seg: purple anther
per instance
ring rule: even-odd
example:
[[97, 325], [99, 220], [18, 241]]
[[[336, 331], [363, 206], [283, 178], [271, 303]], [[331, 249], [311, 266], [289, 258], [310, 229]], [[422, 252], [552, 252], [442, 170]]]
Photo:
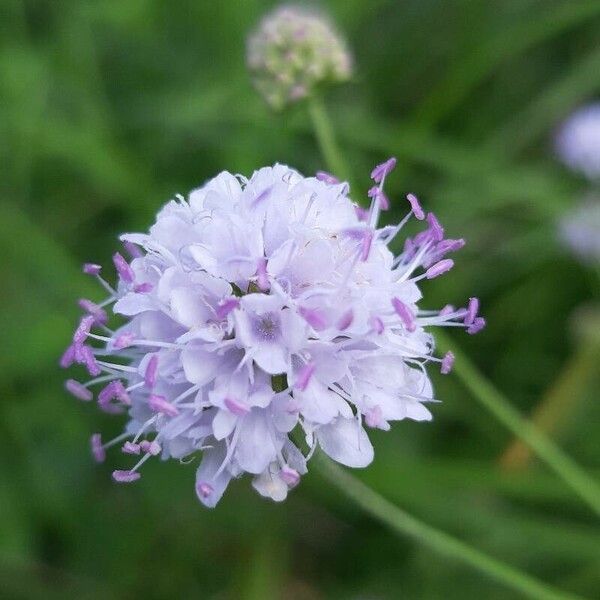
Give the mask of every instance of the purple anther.
[[412, 332], [416, 330], [416, 325], [414, 316], [412, 312], [407, 305], [397, 298], [395, 296], [392, 300], [392, 304], [395, 311], [402, 321], [407, 331]]
[[148, 400], [148, 404], [151, 410], [155, 412], [163, 414], [167, 416], [173, 417], [179, 414], [177, 407], [170, 402], [163, 396], [155, 394], [150, 394]]
[[91, 452], [94, 458], [97, 463], [101, 463], [105, 461], [106, 455], [105, 450], [102, 444], [101, 435], [100, 433], [94, 433], [90, 438], [90, 446]]
[[149, 282], [142, 282], [144, 283], [136, 284], [134, 286], [134, 292], [137, 293], [143, 294], [148, 293], [153, 290], [154, 285]]
[[261, 291], [265, 291], [269, 289], [269, 281], [267, 273], [267, 260], [263, 257], [259, 259], [257, 267], [257, 282], [258, 286]]
[[135, 277], [134, 273], [130, 266], [120, 253], [116, 252], [113, 256], [113, 262], [119, 276], [124, 282], [128, 283], [132, 283]]
[[127, 470], [116, 470], [112, 472], [112, 477], [115, 482], [122, 483], [131, 483], [141, 478], [141, 474], [135, 471]]
[[86, 367], [90, 375], [94, 377], [99, 375], [102, 371], [95, 358], [91, 348], [88, 346], [82, 346], [81, 349], [82, 362]]
[[354, 205], [354, 209], [357, 217], [359, 221], [367, 221], [369, 216], [369, 210], [362, 207], [358, 205]]
[[216, 311], [215, 310], [217, 319], [221, 320], [227, 317], [228, 314], [239, 307], [240, 303], [239, 299], [235, 297], [231, 297], [224, 300], [217, 306]]
[[132, 454], [139, 455], [141, 450], [141, 448], [139, 444], [134, 443], [127, 441], [126, 441], [122, 447], [122, 452], [128, 454]]
[[80, 400], [85, 401], [91, 401], [93, 397], [92, 392], [81, 383], [73, 379], [68, 379], [65, 383], [65, 387], [67, 391]]
[[441, 242], [444, 237], [444, 230], [438, 220], [433, 213], [427, 213], [427, 221], [429, 225], [429, 230], [435, 242]]
[[425, 274], [427, 279], [432, 279], [439, 276], [448, 271], [454, 266], [454, 261], [451, 259], [443, 259], [432, 266], [428, 269]]
[[381, 318], [377, 316], [372, 316], [369, 320], [369, 324], [371, 328], [374, 332], [378, 334], [382, 334], [384, 330], [384, 324]]
[[436, 247], [436, 252], [443, 255], [449, 252], [454, 252], [459, 250], [463, 248], [466, 244], [465, 240], [461, 238], [462, 239], [450, 239], [442, 240]]
[[473, 324], [467, 329], [467, 333], [473, 335], [477, 333], [483, 329], [486, 325], [486, 320], [482, 317], [476, 317], [474, 320]]
[[294, 487], [298, 484], [300, 480], [300, 476], [298, 472], [294, 469], [286, 465], [281, 468], [280, 473], [281, 478], [290, 488]]
[[205, 482], [198, 482], [196, 485], [196, 491], [198, 496], [203, 499], [207, 499], [213, 493], [214, 489], [209, 483]]
[[238, 401], [232, 398], [225, 398], [224, 403], [227, 409], [233, 414], [237, 416], [244, 416], [250, 412], [250, 408], [246, 405], [245, 405]]
[[320, 181], [322, 181], [328, 184], [338, 184], [340, 183], [338, 179], [336, 177], [329, 173], [324, 171], [317, 171], [316, 175], [314, 176]]
[[385, 176], [395, 168], [396, 164], [396, 158], [392, 157], [385, 162], [376, 166], [371, 173], [371, 177], [376, 183], [380, 183]]
[[67, 347], [60, 359], [59, 364], [62, 368], [67, 368], [72, 365], [75, 361], [75, 346], [72, 344]]
[[469, 326], [473, 324], [477, 315], [479, 308], [479, 300], [475, 297], [471, 297], [469, 301], [467, 308], [467, 312], [464, 318], [464, 324]]
[[327, 328], [328, 324], [325, 316], [322, 312], [317, 309], [312, 309], [304, 307], [300, 307], [298, 312], [307, 322], [315, 331], [321, 331]]
[[447, 304], [439, 311], [439, 316], [444, 316], [452, 313], [455, 311], [455, 307], [453, 305]]
[[370, 230], [365, 230], [361, 243], [361, 253], [360, 258], [363, 262], [367, 260], [369, 256], [372, 243], [373, 239], [373, 232]]
[[98, 401], [99, 405], [104, 406], [108, 404], [116, 396], [115, 385], [115, 381], [112, 381], [106, 385], [98, 394]]
[[452, 369], [455, 359], [454, 354], [449, 350], [444, 356], [441, 363], [441, 373], [445, 375], [449, 373]]
[[125, 241], [124, 240], [123, 245], [128, 254], [133, 258], [139, 258], [143, 256], [143, 254], [140, 248], [135, 244], [129, 241]]
[[416, 195], [409, 193], [406, 197], [411, 206], [411, 209], [416, 219], [421, 220], [425, 220], [425, 214]]
[[135, 334], [131, 332], [125, 332], [120, 334], [114, 339], [113, 346], [116, 349], [123, 349], [131, 346], [135, 339]]
[[354, 319], [354, 314], [352, 309], [348, 309], [340, 318], [337, 323], [336, 326], [339, 331], [343, 331], [347, 329], [352, 323]]
[[96, 276], [100, 274], [102, 266], [92, 263], [85, 263], [82, 268], [83, 272], [83, 273]]
[[388, 210], [390, 206], [389, 200], [387, 196], [379, 186], [372, 186], [368, 192], [368, 196], [372, 198], [376, 198], [379, 203], [380, 208], [383, 210]]
[[144, 440], [140, 442], [140, 447], [142, 452], [147, 453], [153, 456], [157, 456], [161, 451], [161, 447], [159, 443], [155, 440], [152, 441]]
[[317, 366], [313, 363], [305, 363], [300, 370], [296, 379], [295, 388], [302, 392], [306, 390]]
[[131, 400], [128, 393], [123, 384], [120, 380], [113, 381], [114, 389], [113, 387], [114, 393], [114, 398], [127, 405], [131, 405]]
[[149, 389], [153, 388], [156, 382], [158, 367], [158, 357], [155, 353], [149, 360], [145, 370], [144, 377], [145, 384]]
[[91, 315], [87, 315], [81, 319], [79, 324], [75, 331], [73, 336], [73, 340], [74, 344], [83, 344], [86, 340], [91, 328], [94, 324], [95, 318]]
[[268, 186], [268, 187], [261, 191], [253, 200], [250, 207], [255, 208], [270, 196], [272, 192], [273, 188], [273, 186]]
[[83, 298], [78, 301], [79, 306], [84, 310], [91, 316], [94, 317], [94, 323], [96, 324], [105, 325], [108, 321], [108, 316], [105, 310], [97, 304], [87, 299]]

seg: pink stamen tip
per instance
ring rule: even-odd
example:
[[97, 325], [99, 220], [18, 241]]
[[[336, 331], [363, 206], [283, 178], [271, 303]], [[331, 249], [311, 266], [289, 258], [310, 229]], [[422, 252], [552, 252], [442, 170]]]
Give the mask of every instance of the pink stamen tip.
[[114, 397], [118, 400], [127, 405], [131, 405], [131, 400], [128, 393], [125, 388], [123, 384], [120, 380], [116, 380], [113, 382], [114, 386]]
[[84, 273], [90, 275], [99, 275], [102, 267], [99, 265], [91, 263], [85, 263], [82, 268], [83, 272]]
[[371, 177], [376, 183], [380, 183], [386, 175], [394, 169], [396, 165], [396, 158], [392, 157], [383, 163], [376, 166], [371, 173]]
[[473, 324], [478, 312], [479, 308], [479, 300], [475, 297], [471, 297], [469, 301], [466, 314], [464, 318], [464, 324], [469, 326]]
[[214, 489], [209, 483], [205, 482], [199, 482], [196, 486], [196, 491], [199, 497], [203, 499], [207, 499], [213, 493]]
[[382, 334], [384, 330], [384, 324], [381, 318], [377, 316], [372, 316], [369, 320], [369, 324], [371, 328], [374, 332], [378, 334]]
[[455, 359], [454, 354], [449, 350], [444, 356], [441, 363], [441, 373], [445, 375], [449, 373], [452, 369]]
[[360, 257], [363, 262], [367, 260], [369, 256], [373, 239], [373, 231], [367, 230], [364, 234], [361, 244], [361, 255]]
[[83, 344], [86, 340], [91, 328], [94, 324], [95, 318], [91, 315], [87, 315], [81, 319], [79, 324], [73, 335], [73, 342], [76, 344]]
[[227, 409], [233, 414], [237, 416], [244, 416], [250, 412], [250, 408], [236, 400], [231, 398], [225, 398], [224, 403]]
[[452, 313], [455, 311], [455, 307], [453, 305], [447, 304], [439, 311], [439, 316], [444, 316]]
[[454, 266], [454, 261], [451, 259], [443, 259], [428, 269], [425, 274], [427, 279], [432, 279], [439, 276], [448, 271]]
[[122, 447], [122, 452], [128, 454], [132, 454], [139, 455], [141, 450], [141, 448], [139, 444], [133, 443], [128, 441], [127, 440]]
[[294, 469], [286, 465], [281, 469], [280, 474], [281, 479], [290, 487], [294, 487], [298, 484], [300, 480], [300, 476], [298, 472]]
[[100, 433], [96, 433], [91, 436], [90, 441], [90, 446], [91, 452], [94, 458], [97, 463], [101, 463], [105, 461], [106, 455], [105, 450], [102, 444], [101, 435]]
[[132, 283], [135, 277], [134, 273], [130, 266], [120, 253], [116, 252], [113, 256], [113, 262], [118, 274], [122, 280], [128, 283]]
[[148, 404], [151, 410], [155, 412], [163, 414], [167, 416], [173, 417], [179, 414], [179, 411], [175, 405], [166, 400], [164, 396], [153, 394], [151, 394], [148, 399]]
[[226, 299], [219, 304], [216, 309], [216, 317], [221, 320], [227, 317], [227, 315], [240, 306], [240, 302], [238, 298], [232, 297]]
[[68, 379], [65, 383], [66, 390], [70, 393], [76, 398], [83, 401], [91, 401], [93, 397], [92, 392], [81, 383], [73, 379]]
[[149, 454], [153, 456], [157, 456], [161, 451], [161, 446], [157, 441], [153, 440], [153, 441], [144, 440], [140, 442], [140, 447], [143, 452]]
[[426, 218], [429, 225], [429, 232], [432, 236], [435, 242], [442, 242], [444, 235], [444, 230], [443, 228], [433, 213], [428, 213]]
[[105, 325], [108, 321], [108, 316], [105, 310], [95, 303], [87, 299], [83, 298], [78, 301], [79, 306], [94, 318], [94, 324], [98, 324]]
[[359, 221], [366, 221], [368, 218], [369, 214], [369, 210], [362, 207], [358, 205], [354, 205], [354, 209], [357, 217]]
[[409, 202], [411, 206], [411, 209], [416, 219], [421, 220], [425, 220], [425, 214], [416, 195], [409, 193], [406, 197]]
[[257, 269], [257, 282], [258, 286], [261, 291], [265, 291], [269, 289], [269, 281], [267, 273], [267, 262], [265, 258], [260, 258], [258, 262]]
[[395, 311], [402, 321], [407, 331], [412, 332], [416, 330], [416, 326], [415, 319], [413, 314], [407, 305], [397, 298], [392, 298], [392, 304]]
[[484, 318], [482, 317], [476, 317], [472, 325], [467, 329], [467, 333], [473, 335], [477, 333], [482, 330], [486, 326], [486, 322]]
[[81, 355], [83, 362], [87, 369], [90, 375], [94, 377], [99, 375], [102, 371], [96, 360], [90, 347], [86, 346], [82, 346], [80, 349]]
[[63, 354], [60, 359], [59, 364], [62, 368], [67, 368], [72, 365], [75, 361], [75, 345], [69, 345]]
[[125, 470], [116, 470], [112, 472], [112, 477], [115, 482], [122, 483], [129, 483], [137, 481], [141, 476], [141, 474], [135, 471]]
[[298, 390], [302, 392], [306, 390], [317, 366], [313, 363], [306, 363], [299, 371], [295, 386]]
[[145, 370], [144, 377], [145, 384], [149, 389], [153, 388], [156, 382], [158, 367], [158, 357], [155, 353], [149, 360]]
[[114, 341], [113, 345], [115, 349], [123, 349], [131, 346], [135, 338], [134, 334], [130, 332], [126, 332], [117, 336]]
[[140, 248], [135, 244], [129, 241], [125, 241], [124, 240], [123, 245], [128, 254], [133, 258], [138, 258], [143, 256], [143, 254]]
[[339, 184], [340, 182], [336, 177], [329, 173], [324, 171], [317, 171], [316, 175], [314, 176], [320, 181], [322, 181], [328, 184]]
[[145, 294], [143, 293], [148, 293], [153, 290], [153, 285], [149, 282], [145, 282], [138, 284], [134, 285], [134, 292], [136, 293]]
[[347, 329], [353, 322], [354, 318], [354, 314], [351, 308], [344, 313], [338, 321], [336, 326], [339, 331], [343, 331]]
[[304, 307], [299, 307], [299, 313], [315, 331], [321, 331], [327, 328], [328, 324], [325, 315], [316, 309], [311, 309]]

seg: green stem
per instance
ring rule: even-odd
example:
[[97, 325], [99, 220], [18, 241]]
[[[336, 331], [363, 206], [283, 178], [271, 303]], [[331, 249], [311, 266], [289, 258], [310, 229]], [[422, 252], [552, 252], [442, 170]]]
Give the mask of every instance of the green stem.
[[442, 555], [459, 560], [510, 588], [521, 593], [526, 597], [543, 600], [574, 600], [577, 596], [563, 592], [477, 550], [465, 543], [420, 521], [385, 499], [370, 488], [319, 453], [312, 461], [328, 480], [366, 512], [395, 531], [413, 538]]
[[308, 100], [308, 110], [319, 147], [320, 151], [332, 174], [339, 179], [351, 183], [349, 176], [349, 171], [336, 142], [334, 131], [323, 101], [318, 95], [314, 94]]
[[486, 379], [470, 361], [467, 356], [457, 349], [456, 344], [451, 343], [444, 333], [437, 331], [436, 336], [438, 348], [443, 353], [452, 348], [456, 358], [454, 371], [462, 381], [466, 388], [470, 390], [475, 398], [512, 432], [521, 439], [558, 475], [600, 516], [600, 486], [550, 439], [520, 414], [500, 392]]

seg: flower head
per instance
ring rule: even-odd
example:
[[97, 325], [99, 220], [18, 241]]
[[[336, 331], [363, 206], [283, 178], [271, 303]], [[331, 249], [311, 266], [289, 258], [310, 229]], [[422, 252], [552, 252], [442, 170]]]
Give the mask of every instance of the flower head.
[[590, 196], [572, 211], [563, 217], [560, 223], [560, 235], [563, 241], [571, 250], [577, 256], [584, 262], [595, 264], [600, 264], [600, 199], [596, 196]]
[[263, 18], [256, 31], [250, 35], [247, 45], [247, 64], [252, 74], [255, 85], [268, 104], [277, 109], [309, 95], [318, 84], [325, 82], [341, 82], [349, 79], [352, 69], [351, 57], [343, 41], [326, 18], [322, 15], [306, 8], [292, 5], [287, 5], [278, 8]]
[[586, 106], [576, 111], [563, 123], [556, 137], [555, 143], [557, 152], [562, 161], [573, 170], [584, 174], [588, 179], [595, 180], [600, 179], [600, 101]]
[[[439, 311], [421, 308], [420, 282], [446, 273], [454, 263], [445, 256], [463, 246], [463, 240], [448, 240], [434, 215], [424, 213], [416, 196], [408, 195], [407, 215], [397, 226], [378, 226], [384, 182], [396, 161], [387, 161], [372, 173], [380, 193], [372, 193], [370, 208], [361, 212], [350, 199], [348, 186], [332, 177], [304, 177], [283, 164], [258, 170], [248, 179], [223, 172], [202, 187], [165, 205], [148, 233], [121, 236], [133, 259], [114, 254], [118, 285], [113, 287], [103, 278], [99, 267], [86, 265], [83, 270], [96, 278], [109, 295], [102, 303], [80, 302], [85, 313], [60, 364], [65, 367], [75, 362], [84, 365], [92, 378], [84, 384], [70, 378], [65, 387], [79, 400], [91, 401], [95, 389], [100, 410], [129, 417], [123, 434], [104, 445], [99, 434], [92, 435], [91, 448], [96, 461], [104, 461], [106, 448], [122, 443], [123, 459], [137, 462], [112, 474], [116, 482], [128, 483], [139, 479], [141, 464], [158, 455], [165, 459], [200, 458], [195, 489], [202, 504], [215, 507], [231, 479], [249, 472], [258, 493], [281, 501], [307, 471], [307, 461], [318, 447], [336, 461], [351, 467], [366, 467], [374, 455], [365, 427], [387, 430], [395, 419], [430, 420], [427, 404], [435, 400], [425, 364], [438, 364], [442, 373], [450, 372], [454, 356], [434, 357], [434, 341], [427, 328], [436, 325], [461, 326], [473, 334], [486, 324], [478, 314], [479, 302], [472, 297], [465, 308], [445, 307]], [[404, 251], [395, 257], [389, 247], [413, 214], [425, 229], [405, 242]], [[113, 327], [108, 316], [109, 306], [122, 324]]]

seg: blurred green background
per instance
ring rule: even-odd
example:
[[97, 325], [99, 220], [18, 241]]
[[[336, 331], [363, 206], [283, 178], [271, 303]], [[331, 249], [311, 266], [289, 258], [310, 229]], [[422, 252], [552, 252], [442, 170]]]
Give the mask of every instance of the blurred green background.
[[[99, 295], [78, 267], [85, 260], [108, 265], [120, 232], [146, 230], [159, 206], [176, 192], [184, 193], [223, 169], [248, 174], [267, 163], [286, 162], [309, 174], [324, 167], [303, 104], [280, 115], [270, 113], [252, 88], [244, 66], [245, 34], [274, 3], [246, 0], [160, 2], [156, 0], [3, 0], [0, 10], [0, 298], [0, 598], [142, 598], [277, 599], [511, 598], [517, 595], [457, 562], [441, 558], [411, 540], [397, 537], [354, 507], [313, 471], [281, 506], [259, 498], [246, 479], [233, 484], [216, 510], [204, 510], [194, 497], [194, 465], [149, 464], [136, 486], [114, 486], [109, 475], [120, 459], [116, 450], [104, 465], [94, 465], [88, 453], [88, 437], [94, 430], [116, 435], [121, 423], [66, 395], [56, 360], [69, 340], [77, 314], [76, 298]], [[537, 411], [541, 426], [596, 478], [600, 470], [599, 364], [581, 308], [598, 301], [598, 272], [580, 265], [556, 240], [555, 223], [588, 190], [585, 182], [564, 170], [552, 155], [552, 133], [562, 117], [600, 92], [600, 2], [571, 0], [334, 0], [321, 3], [348, 39], [357, 63], [354, 81], [327, 93], [326, 101], [356, 184], [355, 199], [366, 193], [371, 166], [393, 154], [400, 162], [387, 187], [394, 204], [390, 220], [404, 213], [406, 192], [417, 192], [428, 209], [436, 211], [451, 236], [469, 240], [450, 276], [425, 284], [426, 301], [432, 307], [480, 295], [489, 326], [480, 336], [453, 335], [474, 363], [525, 415]], [[418, 517], [552, 584], [590, 598], [600, 596], [600, 534], [594, 514], [558, 478], [533, 458], [504, 455], [514, 439], [471, 395], [456, 376], [434, 377], [440, 399], [433, 423], [399, 422], [387, 433], [373, 432], [376, 462], [357, 476]]]

